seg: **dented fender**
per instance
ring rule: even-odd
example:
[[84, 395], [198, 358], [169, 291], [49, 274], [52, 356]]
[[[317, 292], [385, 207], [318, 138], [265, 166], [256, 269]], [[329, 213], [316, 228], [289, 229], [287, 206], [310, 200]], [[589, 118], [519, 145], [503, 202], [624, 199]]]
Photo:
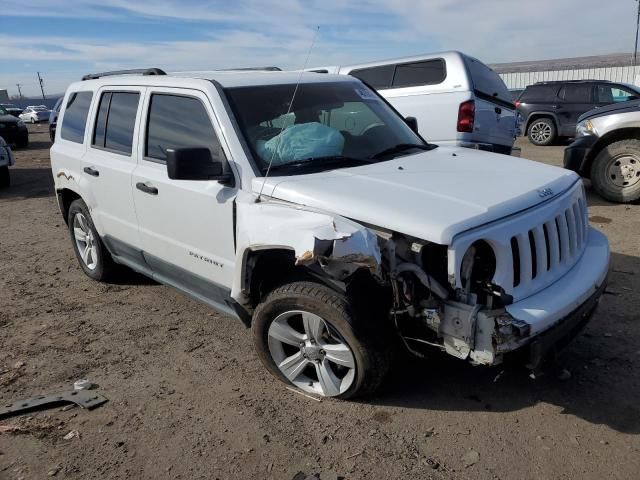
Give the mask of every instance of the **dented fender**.
[[247, 260], [249, 252], [270, 249], [286, 249], [293, 250], [296, 260], [296, 265], [319, 265], [328, 276], [336, 280], [343, 280], [360, 268], [366, 268], [374, 275], [379, 277], [381, 268], [381, 254], [376, 235], [369, 229], [351, 220], [337, 215], [292, 204], [270, 200], [256, 202], [253, 196], [244, 198], [240, 194], [236, 200], [236, 258], [234, 280], [231, 293], [232, 298], [241, 303], [246, 303], [248, 292], [243, 291], [247, 270]]

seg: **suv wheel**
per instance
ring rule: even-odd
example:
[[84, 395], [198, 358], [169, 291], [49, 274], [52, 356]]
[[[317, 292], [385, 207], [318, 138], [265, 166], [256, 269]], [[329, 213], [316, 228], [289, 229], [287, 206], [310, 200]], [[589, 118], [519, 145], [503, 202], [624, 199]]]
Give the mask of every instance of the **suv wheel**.
[[556, 135], [556, 128], [553, 120], [546, 118], [539, 118], [534, 120], [529, 127], [528, 136], [531, 143], [538, 146], [546, 146], [550, 145], [555, 141]]
[[629, 139], [615, 142], [609, 145], [599, 152], [594, 161], [591, 168], [591, 178], [592, 184], [597, 193], [607, 200], [614, 202], [626, 203], [640, 199], [640, 140]]
[[102, 281], [106, 280], [111, 277], [117, 269], [117, 266], [104, 246], [94, 225], [88, 209], [83, 200], [77, 199], [70, 205], [68, 216], [68, 224], [75, 253], [79, 263], [86, 275], [95, 280]]
[[[252, 327], [254, 343], [259, 357], [268, 370], [279, 379], [308, 393], [321, 396], [347, 398], [372, 392], [380, 385], [391, 363], [391, 341], [376, 328], [372, 328], [375, 321], [371, 318], [364, 329], [356, 327], [356, 320], [348, 301], [344, 296], [320, 284], [309, 282], [294, 282], [282, 286], [272, 291], [255, 310]], [[379, 346], [383, 338], [387, 340], [387, 347]]]
[[7, 166], [3, 166], [5, 167], [0, 167], [0, 188], [8, 188], [10, 185], [10, 178], [9, 167]]

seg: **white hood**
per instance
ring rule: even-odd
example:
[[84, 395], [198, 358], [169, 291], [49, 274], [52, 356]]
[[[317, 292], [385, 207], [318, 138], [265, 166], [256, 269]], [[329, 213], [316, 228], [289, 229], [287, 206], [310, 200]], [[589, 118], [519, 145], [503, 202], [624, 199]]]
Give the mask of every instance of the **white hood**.
[[[565, 191], [578, 180], [577, 174], [568, 170], [514, 157], [460, 148], [440, 148], [370, 165], [328, 171], [306, 175], [271, 177], [267, 180], [262, 194], [286, 201], [319, 209], [359, 221], [444, 245], [450, 245], [454, 235], [529, 208]], [[264, 178], [255, 178], [252, 185], [254, 193], [260, 191]], [[552, 195], [541, 195], [540, 189], [551, 189]]]

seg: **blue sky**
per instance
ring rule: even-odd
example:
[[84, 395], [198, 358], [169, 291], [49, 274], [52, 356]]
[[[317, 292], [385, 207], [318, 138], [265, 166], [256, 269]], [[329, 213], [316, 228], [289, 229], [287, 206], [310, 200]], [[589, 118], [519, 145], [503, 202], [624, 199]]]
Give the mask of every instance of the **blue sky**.
[[214, 1], [172, 0], [2, 0], [0, 23], [0, 88], [8, 88], [11, 94], [17, 94], [16, 82], [23, 84], [23, 95], [39, 94], [36, 71], [42, 72], [47, 93], [61, 93], [70, 82], [89, 72], [123, 68], [158, 67], [168, 70], [197, 70], [274, 64], [284, 68], [302, 68], [316, 25], [321, 27], [308, 66], [334, 65], [443, 50], [458, 49], [476, 56], [487, 63], [632, 51], [635, 32], [635, 2], [631, 0], [540, 0], [532, 1], [510, 0], [241, 0]]

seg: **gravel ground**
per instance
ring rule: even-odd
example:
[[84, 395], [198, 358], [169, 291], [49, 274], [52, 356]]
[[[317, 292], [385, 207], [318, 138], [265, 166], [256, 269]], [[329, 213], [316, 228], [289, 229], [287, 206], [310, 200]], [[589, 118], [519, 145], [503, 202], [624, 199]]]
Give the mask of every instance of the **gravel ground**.
[[[31, 148], [17, 151], [11, 189], [0, 192], [0, 402], [68, 390], [80, 378], [92, 379], [109, 402], [92, 411], [57, 408], [0, 421], [0, 479], [80, 478], [205, 479], [221, 478], [334, 479], [434, 478], [439, 479], [637, 478], [640, 467], [640, 327], [638, 323], [640, 272], [640, 206], [611, 205], [588, 192], [591, 221], [608, 235], [614, 255], [609, 288], [592, 322], [567, 351], [562, 362], [573, 375], [564, 381], [548, 375], [534, 380], [522, 368], [476, 368], [438, 354], [426, 361], [401, 359], [379, 394], [365, 402], [315, 401], [290, 391], [266, 373], [253, 352], [249, 332], [239, 322], [208, 309], [174, 290], [131, 273], [121, 284], [99, 284], [85, 277], [76, 262], [65, 225], [57, 209], [49, 166], [47, 125], [31, 127]], [[563, 147], [534, 148], [523, 139], [523, 157], [560, 165]], [[5, 432], [7, 425], [20, 427], [19, 431]], [[73, 430], [79, 436], [63, 438]]]

